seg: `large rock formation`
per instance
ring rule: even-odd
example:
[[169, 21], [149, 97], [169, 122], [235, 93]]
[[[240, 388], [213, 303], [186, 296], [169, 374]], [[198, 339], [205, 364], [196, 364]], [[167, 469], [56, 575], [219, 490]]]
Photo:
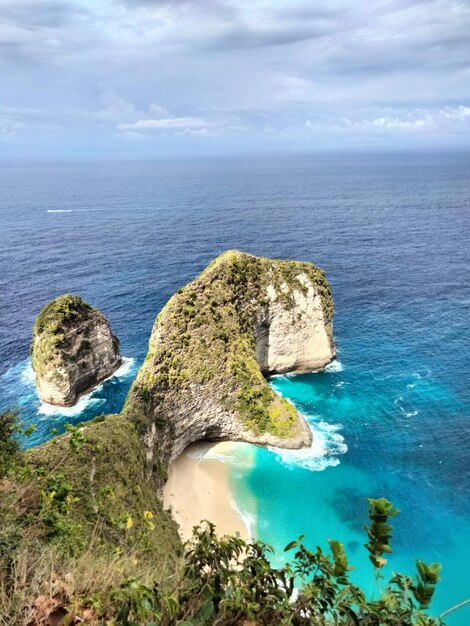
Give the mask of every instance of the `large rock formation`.
[[31, 347], [33, 366], [36, 376], [36, 382], [40, 398], [47, 403], [62, 406], [71, 406], [84, 394], [115, 372], [121, 364], [122, 360], [119, 351], [119, 341], [111, 332], [108, 322], [103, 314], [86, 303], [78, 296], [65, 294], [52, 301], [41, 310], [35, 322]]
[[335, 350], [332, 333], [333, 300], [322, 270], [309, 263], [270, 260], [230, 250], [214, 260], [201, 275], [173, 296], [157, 318], [151, 335], [148, 354], [129, 394], [124, 412], [137, 422], [146, 445], [148, 461], [164, 475], [167, 465], [190, 443], [203, 439], [229, 439], [288, 448], [300, 448], [311, 444], [311, 430], [292, 405], [273, 391], [262, 374], [306, 371], [321, 368], [334, 358]]

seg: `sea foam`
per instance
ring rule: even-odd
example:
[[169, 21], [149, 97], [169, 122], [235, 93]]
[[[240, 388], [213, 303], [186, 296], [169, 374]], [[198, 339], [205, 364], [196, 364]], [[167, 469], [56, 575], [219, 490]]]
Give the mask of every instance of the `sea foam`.
[[309, 424], [312, 432], [313, 439], [311, 448], [304, 448], [296, 450], [290, 450], [271, 447], [269, 449], [274, 455], [276, 460], [281, 463], [289, 469], [295, 469], [295, 467], [300, 467], [312, 471], [322, 471], [328, 467], [333, 467], [340, 463], [338, 456], [346, 453], [348, 449], [343, 436], [339, 434], [340, 426], [321, 421]]
[[344, 368], [341, 362], [336, 359], [335, 359], [325, 366], [324, 371], [332, 373], [341, 372], [345, 369]]
[[61, 415], [69, 417], [76, 416], [92, 406], [97, 406], [106, 403], [106, 398], [94, 398], [94, 394], [101, 389], [106, 382], [114, 378], [125, 378], [132, 370], [134, 363], [134, 359], [129, 357], [123, 357], [122, 365], [110, 376], [104, 380], [87, 394], [81, 396], [76, 404], [70, 407], [65, 407], [52, 405], [42, 401], [38, 409], [38, 413], [45, 415]]

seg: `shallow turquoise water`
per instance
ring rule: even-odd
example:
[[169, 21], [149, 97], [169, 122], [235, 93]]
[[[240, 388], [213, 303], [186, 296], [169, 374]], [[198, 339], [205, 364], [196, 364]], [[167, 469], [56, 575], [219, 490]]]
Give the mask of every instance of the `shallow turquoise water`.
[[[467, 555], [465, 547], [469, 545], [468, 502], [464, 483], [465, 460], [452, 453], [457, 439], [466, 435], [458, 426], [465, 409], [462, 399], [432, 372], [433, 362], [417, 357], [413, 360], [396, 359], [385, 364], [387, 355], [408, 351], [409, 346], [397, 342], [387, 347], [383, 338], [383, 325], [377, 324], [375, 337], [373, 325], [354, 351], [352, 345], [343, 351], [341, 333], [337, 334], [341, 360], [330, 365], [326, 371], [308, 375], [276, 377], [270, 380], [273, 388], [294, 403], [310, 423], [314, 434], [314, 445], [309, 451], [284, 451], [255, 448], [253, 466], [240, 473], [239, 467], [233, 470], [231, 483], [240, 510], [249, 504], [248, 496], [257, 503], [256, 520], [252, 534], [275, 547], [279, 563], [284, 559], [283, 547], [303, 533], [307, 547], [319, 544], [327, 550], [326, 539], [338, 539], [345, 545], [351, 564], [357, 568], [350, 576], [372, 594], [376, 593], [376, 584], [364, 545], [366, 538], [362, 525], [367, 522], [367, 497], [386, 497], [403, 511], [391, 521], [394, 527], [393, 552], [383, 573], [386, 577], [393, 571], [415, 574], [415, 558], [444, 563], [443, 579], [431, 608], [437, 614], [468, 597]], [[470, 612], [468, 608], [447, 618], [448, 624], [470, 624]], [[375, 352], [375, 358], [362, 359], [367, 350]]]

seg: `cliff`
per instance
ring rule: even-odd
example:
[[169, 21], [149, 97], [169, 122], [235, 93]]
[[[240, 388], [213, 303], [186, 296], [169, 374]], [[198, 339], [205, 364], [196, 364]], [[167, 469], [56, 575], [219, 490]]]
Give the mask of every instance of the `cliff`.
[[124, 411], [137, 425], [147, 449], [147, 461], [164, 476], [168, 463], [182, 452], [187, 445], [201, 439], [227, 439], [288, 448], [300, 448], [311, 444], [311, 430], [292, 405], [272, 390], [263, 375], [288, 372], [300, 372], [321, 368], [334, 358], [335, 350], [332, 334], [333, 303], [328, 284], [322, 271], [310, 263], [270, 260], [230, 250], [214, 260], [201, 275], [174, 295], [157, 318], [150, 338], [148, 355], [130, 391]]
[[36, 376], [36, 385], [41, 399], [48, 403], [61, 406], [71, 406], [85, 393], [114, 373], [122, 361], [119, 351], [119, 341], [111, 332], [108, 322], [103, 314], [86, 303], [78, 296], [65, 294], [48, 303], [40, 312], [34, 325], [31, 349], [33, 366]]

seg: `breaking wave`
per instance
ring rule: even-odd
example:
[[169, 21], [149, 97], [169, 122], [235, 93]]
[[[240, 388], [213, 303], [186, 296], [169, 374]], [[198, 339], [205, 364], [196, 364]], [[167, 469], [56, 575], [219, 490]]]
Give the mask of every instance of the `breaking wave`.
[[325, 366], [324, 371], [334, 373], [339, 372], [343, 372], [344, 368], [341, 362], [335, 359]]
[[270, 447], [269, 449], [274, 455], [277, 461], [284, 465], [289, 469], [293, 469], [299, 467], [312, 471], [322, 471], [328, 467], [337, 466], [340, 462], [339, 456], [347, 452], [348, 449], [343, 436], [338, 432], [342, 426], [330, 424], [320, 419], [320, 421], [314, 422], [310, 422], [309, 425], [312, 431], [313, 439], [311, 447], [297, 450], [289, 450]]
[[91, 390], [88, 394], [81, 396], [76, 404], [70, 407], [63, 407], [52, 405], [41, 401], [38, 411], [38, 413], [45, 415], [62, 415], [68, 417], [78, 416], [83, 412], [93, 406], [95, 408], [106, 403], [106, 398], [98, 398], [94, 397], [96, 393], [100, 391], [105, 383], [110, 380], [116, 378], [125, 378], [130, 372], [134, 364], [134, 358], [123, 357], [123, 363], [112, 375], [105, 379], [98, 385]]

